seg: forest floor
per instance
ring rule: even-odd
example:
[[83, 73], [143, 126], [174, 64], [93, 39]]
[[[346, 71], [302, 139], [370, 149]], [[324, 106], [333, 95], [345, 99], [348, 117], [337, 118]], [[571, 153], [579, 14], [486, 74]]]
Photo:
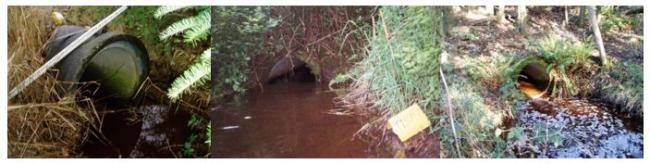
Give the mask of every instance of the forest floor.
[[[470, 92], [464, 94], [473, 96], [461, 96], [457, 99], [473, 98], [480, 105], [485, 105], [482, 109], [464, 106], [457, 107], [460, 125], [479, 126], [461, 130], [469, 134], [464, 140], [469, 141], [467, 146], [461, 146], [464, 156], [483, 157], [500, 157], [513, 155], [519, 157], [642, 157], [643, 147], [642, 127], [628, 128], [628, 124], [642, 125], [642, 119], [633, 124], [618, 116], [613, 104], [604, 104], [588, 97], [578, 97], [562, 100], [549, 100], [551, 104], [570, 104], [571, 107], [560, 105], [553, 106], [553, 110], [557, 110], [560, 114], [546, 114], [533, 110], [537, 106], [530, 100], [513, 100], [512, 104], [502, 100], [508, 100], [502, 90], [505, 79], [501, 76], [503, 68], [511, 66], [507, 59], [538, 55], [535, 44], [549, 35], [554, 35], [569, 41], [580, 42], [593, 42], [589, 36], [591, 29], [588, 25], [582, 27], [575, 24], [578, 8], [572, 9], [568, 26], [564, 26], [564, 11], [559, 8], [530, 10], [528, 16], [529, 21], [527, 35], [522, 34], [516, 22], [516, 7], [507, 7], [504, 20], [500, 21], [483, 9], [460, 7], [454, 10], [454, 16], [458, 23], [450, 29], [450, 36], [446, 38], [446, 48], [447, 54], [442, 56], [443, 67], [449, 75], [451, 89], [468, 87]], [[642, 22], [638, 25], [602, 32], [606, 53], [617, 62], [635, 65], [642, 68], [643, 58], [643, 35]], [[452, 134], [448, 131], [442, 133], [443, 156], [454, 156], [453, 140], [449, 139]], [[585, 110], [598, 110], [585, 115], [574, 115], [568, 112], [572, 108], [579, 108]], [[494, 137], [486, 137], [496, 141], [486, 142], [484, 135], [495, 135], [508, 143], [497, 142]], [[469, 120], [477, 117], [484, 118], [490, 117], [489, 121], [474, 124]], [[597, 49], [593, 48], [593, 57], [598, 55]], [[494, 154], [493, 149], [506, 150]], [[472, 133], [480, 137], [473, 138]]]

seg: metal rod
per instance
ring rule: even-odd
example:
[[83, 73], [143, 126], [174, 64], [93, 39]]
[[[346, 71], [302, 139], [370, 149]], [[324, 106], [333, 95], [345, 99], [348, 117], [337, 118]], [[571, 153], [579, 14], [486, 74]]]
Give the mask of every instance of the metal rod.
[[44, 64], [28, 77], [20, 83], [9, 92], [9, 100], [10, 100], [32, 83], [34, 81], [44, 74], [46, 70], [50, 68], [56, 64], [78, 47], [93, 35], [105, 26], [120, 14], [127, 9], [127, 6], [122, 6], [102, 20], [80, 36], [66, 47], [58, 53], [52, 58]]

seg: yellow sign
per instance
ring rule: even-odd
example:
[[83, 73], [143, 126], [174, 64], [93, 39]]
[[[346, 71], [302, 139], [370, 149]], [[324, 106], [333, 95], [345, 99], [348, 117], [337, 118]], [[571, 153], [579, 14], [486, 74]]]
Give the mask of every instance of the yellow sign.
[[431, 125], [430, 121], [426, 115], [417, 104], [414, 104], [405, 110], [392, 117], [388, 119], [388, 126], [392, 128], [392, 130], [399, 138], [403, 142], [407, 140], [418, 133]]

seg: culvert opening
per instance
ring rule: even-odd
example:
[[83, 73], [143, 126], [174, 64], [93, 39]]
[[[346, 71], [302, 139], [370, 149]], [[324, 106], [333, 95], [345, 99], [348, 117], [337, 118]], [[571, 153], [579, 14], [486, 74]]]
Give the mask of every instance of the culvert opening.
[[536, 62], [531, 62], [522, 67], [517, 77], [517, 81], [519, 88], [527, 97], [531, 99], [544, 97], [548, 95], [552, 92], [552, 87], [550, 87], [550, 78], [548, 73], [546, 70], [545, 64]]
[[305, 83], [310, 83], [316, 81], [316, 77], [312, 72], [312, 70], [307, 63], [295, 57], [284, 57], [274, 64], [270, 71], [267, 79], [267, 83], [274, 84], [280, 82], [286, 82], [293, 81]]

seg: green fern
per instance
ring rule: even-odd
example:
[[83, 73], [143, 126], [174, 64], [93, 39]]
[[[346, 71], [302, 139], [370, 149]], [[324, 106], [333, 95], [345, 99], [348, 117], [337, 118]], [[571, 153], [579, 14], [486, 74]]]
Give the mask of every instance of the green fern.
[[[161, 19], [166, 15], [175, 11], [188, 8], [194, 9], [199, 14], [188, 17], [174, 23], [169, 26], [158, 35], [161, 40], [166, 40], [178, 34], [183, 34], [184, 42], [194, 44], [198, 42], [207, 40], [209, 37], [211, 16], [210, 15], [211, 11], [209, 6], [190, 7], [186, 6], [162, 6], [155, 11], [154, 16], [157, 19]], [[210, 58], [211, 58], [210, 49], [206, 49], [196, 60], [195, 63], [185, 70], [181, 76], [175, 79], [168, 91], [167, 96], [174, 101], [178, 99], [183, 93], [190, 92], [191, 88], [202, 85], [210, 78], [210, 65], [211, 67]]]
[[188, 6], [162, 6], [157, 9], [154, 14], [154, 17], [158, 19], [162, 18], [163, 16], [167, 14], [181, 9], [188, 8]]
[[211, 15], [211, 11], [209, 10], [203, 10], [196, 17], [192, 17], [198, 22], [198, 25], [194, 26], [193, 26], [185, 31], [184, 36], [184, 41], [190, 43], [194, 43], [197, 41], [202, 41], [207, 39], [209, 35], [210, 25]]
[[[197, 15], [183, 19], [174, 23], [161, 32], [159, 36], [161, 40], [166, 40], [173, 36], [178, 34], [183, 33], [184, 42], [194, 44], [199, 41], [203, 41], [208, 39], [209, 34], [211, 17], [210, 15], [211, 11], [209, 7], [193, 7], [198, 13]], [[177, 6], [165, 7], [161, 7], [156, 11], [154, 16], [158, 19], [161, 19], [165, 15], [177, 10], [182, 9], [187, 7]]]
[[191, 88], [205, 84], [210, 78], [211, 70], [210, 65], [211, 67], [211, 56], [210, 49], [207, 49], [196, 59], [194, 64], [190, 66], [187, 70], [185, 70], [181, 76], [175, 79], [171, 86], [168, 90], [167, 96], [172, 100], [176, 100], [180, 98], [181, 94], [189, 92]]

